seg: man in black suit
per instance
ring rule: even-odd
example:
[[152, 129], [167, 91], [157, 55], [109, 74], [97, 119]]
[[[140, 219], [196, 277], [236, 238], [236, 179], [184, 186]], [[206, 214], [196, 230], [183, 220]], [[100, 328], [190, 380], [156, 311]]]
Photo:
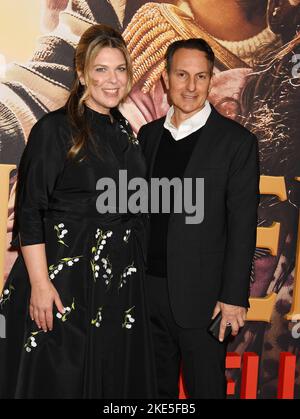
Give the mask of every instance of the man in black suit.
[[[214, 63], [214, 52], [203, 39], [190, 39], [175, 42], [169, 46], [166, 56], [166, 70], [163, 77], [172, 105], [166, 116], [142, 127], [138, 135], [148, 164], [148, 179], [159, 178], [204, 179], [204, 219], [198, 224], [187, 224], [188, 211], [150, 214], [150, 235], [147, 268], [147, 285], [157, 370], [159, 398], [177, 398], [180, 363], [182, 363], [183, 376], [188, 396], [194, 398], [226, 398], [225, 360], [227, 343], [223, 336], [227, 323], [231, 324], [233, 336], [244, 325], [248, 304], [250, 274], [256, 239], [257, 209], [259, 197], [259, 178], [257, 140], [254, 135], [237, 123], [220, 115], [207, 101]], [[206, 330], [211, 320], [220, 310], [222, 314], [219, 341], [213, 338]], [[194, 187], [192, 200], [197, 192]], [[175, 192], [172, 199], [174, 210]]]

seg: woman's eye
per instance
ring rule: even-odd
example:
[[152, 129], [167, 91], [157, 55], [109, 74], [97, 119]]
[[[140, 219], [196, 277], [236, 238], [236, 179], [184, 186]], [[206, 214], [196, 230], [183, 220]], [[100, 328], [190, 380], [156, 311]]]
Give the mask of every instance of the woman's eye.
[[119, 71], [124, 72], [128, 69], [125, 67], [119, 67]]
[[99, 67], [95, 69], [97, 70], [95, 71], [100, 72], [104, 72], [105, 70], [105, 68]]

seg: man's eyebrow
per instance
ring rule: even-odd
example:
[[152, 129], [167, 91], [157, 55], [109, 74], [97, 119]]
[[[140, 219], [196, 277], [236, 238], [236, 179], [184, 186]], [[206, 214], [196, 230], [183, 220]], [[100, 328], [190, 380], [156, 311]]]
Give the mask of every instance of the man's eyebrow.
[[[195, 74], [208, 74], [211, 72], [207, 71], [201, 71], [197, 73]], [[187, 70], [182, 69], [178, 68], [174, 70], [176, 71], [187, 72]]]

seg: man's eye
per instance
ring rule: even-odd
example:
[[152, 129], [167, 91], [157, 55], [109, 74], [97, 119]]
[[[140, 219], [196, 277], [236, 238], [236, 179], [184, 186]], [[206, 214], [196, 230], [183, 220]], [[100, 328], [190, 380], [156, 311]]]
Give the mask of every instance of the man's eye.
[[185, 77], [185, 73], [178, 73], [178, 75], [180, 78], [184, 78]]

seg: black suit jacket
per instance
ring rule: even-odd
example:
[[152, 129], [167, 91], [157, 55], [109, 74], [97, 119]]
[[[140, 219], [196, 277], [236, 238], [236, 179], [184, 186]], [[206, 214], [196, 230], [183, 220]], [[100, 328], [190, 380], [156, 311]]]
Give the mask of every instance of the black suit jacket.
[[[256, 243], [257, 211], [259, 199], [259, 172], [257, 138], [240, 124], [222, 116], [212, 106], [212, 111], [204, 127], [199, 132], [199, 137], [185, 171], [184, 178], [204, 178], [204, 218], [201, 224], [189, 224], [185, 222], [186, 213], [171, 213], [169, 220], [167, 243], [167, 265], [170, 302], [175, 320], [181, 327], [188, 328], [203, 327], [209, 324], [215, 304], [218, 300], [230, 304], [248, 307], [251, 265]], [[157, 150], [162, 135], [165, 118], [161, 118], [142, 127], [139, 133], [139, 138], [148, 166], [148, 181], [151, 178]]]

